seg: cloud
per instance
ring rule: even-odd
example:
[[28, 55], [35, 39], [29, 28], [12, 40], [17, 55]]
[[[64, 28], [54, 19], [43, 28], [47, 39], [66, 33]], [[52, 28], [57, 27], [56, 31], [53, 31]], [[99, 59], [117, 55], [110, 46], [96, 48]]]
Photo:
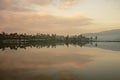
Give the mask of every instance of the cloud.
[[78, 4], [81, 0], [60, 0], [59, 8], [61, 9], [65, 9], [69, 8]]
[[34, 13], [28, 13], [30, 14], [22, 13], [1, 13], [0, 16], [0, 27], [2, 28], [1, 31], [12, 32], [12, 31], [16, 31], [21, 32], [21, 31], [28, 32], [26, 31], [30, 32], [32, 31], [33, 33], [38, 32], [50, 32], [48, 33], [60, 31], [63, 32], [61, 31], [66, 31], [66, 30], [68, 31], [72, 29], [73, 31], [73, 29], [77, 29], [79, 27], [83, 27], [83, 26], [92, 24], [92, 19], [81, 15], [74, 15], [70, 16], [72, 15], [66, 16], [59, 16], [51, 14], [45, 13], [38, 14]]
[[[12, 11], [12, 12], [22, 11], [22, 12], [25, 12], [25, 11], [33, 11], [33, 9], [30, 8], [27, 8], [25, 6], [30, 7], [30, 5], [27, 4], [25, 1], [22, 0], [20, 1], [20, 0], [0, 0], [0, 11], [7, 11], [8, 12]], [[25, 5], [25, 6], [24, 6]]]
[[70, 6], [74, 6], [80, 2], [82, 0], [0, 0], [0, 10], [3, 10], [8, 11], [6, 10], [11, 11], [31, 11], [29, 10], [34, 11], [40, 11], [42, 7], [42, 9], [43, 9], [47, 8], [49, 11], [49, 8], [47, 7], [52, 6], [58, 9], [66, 9], [72, 7]]
[[25, 0], [31, 3], [38, 4], [42, 6], [46, 6], [47, 4], [47, 6], [51, 4], [52, 1], [56, 1], [54, 0]]
[[28, 0], [28, 2], [37, 4], [41, 6], [48, 6], [53, 5], [57, 7], [58, 8], [63, 9], [70, 8], [68, 7], [74, 6], [80, 2], [82, 0]]
[[7, 9], [9, 9], [12, 5], [14, 2], [14, 0], [0, 0], [0, 10]]

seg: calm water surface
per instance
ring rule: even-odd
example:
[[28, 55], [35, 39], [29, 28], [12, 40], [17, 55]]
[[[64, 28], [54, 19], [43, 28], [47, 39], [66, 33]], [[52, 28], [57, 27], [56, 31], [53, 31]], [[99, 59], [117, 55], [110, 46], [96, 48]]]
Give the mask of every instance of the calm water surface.
[[69, 47], [65, 45], [59, 45], [53, 48], [49, 47], [48, 49], [47, 47], [41, 48], [31, 47], [33, 48], [28, 47], [25, 49], [18, 48], [17, 50], [12, 50], [8, 48], [7, 47], [4, 51], [0, 49], [0, 80], [120, 80], [120, 43], [97, 43], [93, 44], [91, 45], [93, 46], [87, 45], [83, 47], [80, 47], [76, 45], [69, 45]]

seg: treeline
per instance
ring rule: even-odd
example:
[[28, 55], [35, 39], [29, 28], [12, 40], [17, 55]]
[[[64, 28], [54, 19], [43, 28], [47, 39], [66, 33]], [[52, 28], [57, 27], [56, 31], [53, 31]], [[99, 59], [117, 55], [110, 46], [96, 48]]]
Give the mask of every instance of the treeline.
[[85, 37], [81, 35], [68, 36], [70, 35], [65, 36], [53, 34], [42, 34], [38, 33], [35, 35], [31, 35], [24, 33], [25, 34], [11, 33], [7, 33], [3, 32], [1, 33], [0, 34], [0, 42], [6, 42], [4, 43], [11, 42], [15, 42], [13, 43], [18, 42], [23, 42], [38, 41], [46, 41], [61, 42], [88, 42], [92, 39], [88, 38]]

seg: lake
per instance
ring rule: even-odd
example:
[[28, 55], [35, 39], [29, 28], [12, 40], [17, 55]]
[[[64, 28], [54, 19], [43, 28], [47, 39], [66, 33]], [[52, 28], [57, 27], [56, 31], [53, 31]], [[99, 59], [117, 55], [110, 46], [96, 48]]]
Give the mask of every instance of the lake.
[[0, 46], [0, 80], [120, 80], [120, 42], [96, 42], [92, 43], [86, 44], [84, 46], [72, 44], [62, 44], [50, 45], [52, 44], [46, 45], [35, 45], [31, 46], [29, 45], [25, 47], [20, 45], [14, 46], [15, 45], [8, 46], [2, 45], [4, 46]]

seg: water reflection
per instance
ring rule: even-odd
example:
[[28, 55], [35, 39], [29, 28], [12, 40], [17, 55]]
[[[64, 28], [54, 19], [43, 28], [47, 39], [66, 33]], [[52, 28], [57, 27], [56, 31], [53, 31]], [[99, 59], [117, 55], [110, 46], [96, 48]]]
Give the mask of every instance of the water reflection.
[[[16, 50], [10, 50], [6, 49], [5, 51], [1, 51], [0, 56], [0, 80], [73, 80], [80, 79], [82, 78], [78, 76], [81, 74], [80, 69], [84, 67], [87, 64], [91, 62], [93, 62], [93, 56], [91, 55], [83, 54], [79, 54], [75, 52], [72, 50], [73, 52], [70, 51], [69, 48], [65, 48], [63, 45], [62, 47], [52, 48], [43, 48], [39, 49], [34, 47], [33, 48], [29, 48], [25, 50], [21, 49]], [[2, 54], [2, 52], [6, 53], [7, 54]], [[18, 54], [13, 54], [16, 53]]]
[[[120, 75], [119, 77], [120, 71], [120, 58], [119, 51], [113, 51], [105, 50], [97, 48], [83, 47], [75, 47], [70, 45], [76, 45], [79, 43], [75, 44], [66, 43], [67, 46], [69, 46], [70, 47], [63, 46], [59, 46], [61, 45], [65, 45], [65, 43], [54, 43], [54, 45], [57, 47], [55, 48], [46, 48], [49, 44], [49, 47], [52, 47], [53, 44], [50, 43], [45, 44], [43, 43], [39, 44], [35, 43], [34, 44], [33, 46], [32, 44], [30, 49], [30, 43], [18, 43], [20, 44], [16, 43], [15, 45], [11, 45], [16, 47], [17, 46], [16, 50], [12, 50], [15, 48], [10, 49], [6, 49], [10, 47], [10, 43], [9, 45], [5, 45], [4, 44], [5, 50], [4, 51], [0, 50], [0, 80], [120, 80]], [[20, 45], [25, 46], [26, 49], [23, 49], [25, 48], [19, 46]], [[85, 46], [89, 46], [91, 43], [87, 44], [85, 44]], [[94, 47], [96, 43], [92, 43], [92, 44]], [[38, 47], [41, 46], [42, 44], [42, 47]], [[99, 43], [97, 46], [98, 47]], [[13, 54], [16, 53], [18, 54]]]
[[33, 42], [25, 42], [11, 43], [1, 43], [0, 48], [0, 49], [5, 50], [7, 48], [13, 49], [16, 50], [19, 48], [21, 48], [25, 49], [29, 47], [33, 48], [31, 47], [42, 48], [46, 47], [49, 48], [56, 48], [56, 46], [63, 45], [61, 46], [67, 45], [65, 46], [69, 47], [69, 45], [77, 45], [81, 47], [88, 43], [89, 42], [53, 42], [45, 41], [39, 42], [35, 41]]
[[90, 47], [95, 47], [108, 50], [116, 51], [120, 51], [120, 42], [93, 42], [93, 43], [85, 45], [85, 46]]
[[116, 51], [120, 51], [120, 42], [49, 42], [45, 41], [39, 42], [35, 41], [37, 42], [25, 42], [11, 43], [0, 43], [1, 45], [0, 44], [0, 49], [4, 50], [3, 51], [7, 48], [14, 49], [12, 50], [17, 50], [19, 48], [25, 49], [30, 47], [31, 49], [32, 47], [39, 48], [45, 48], [43, 47], [52, 48], [56, 48], [56, 46], [61, 46], [59, 45], [64, 46], [64, 45], [68, 47], [70, 46], [68, 45], [72, 45], [82, 47], [84, 46], [89, 47], [95, 47], [108, 50]]

